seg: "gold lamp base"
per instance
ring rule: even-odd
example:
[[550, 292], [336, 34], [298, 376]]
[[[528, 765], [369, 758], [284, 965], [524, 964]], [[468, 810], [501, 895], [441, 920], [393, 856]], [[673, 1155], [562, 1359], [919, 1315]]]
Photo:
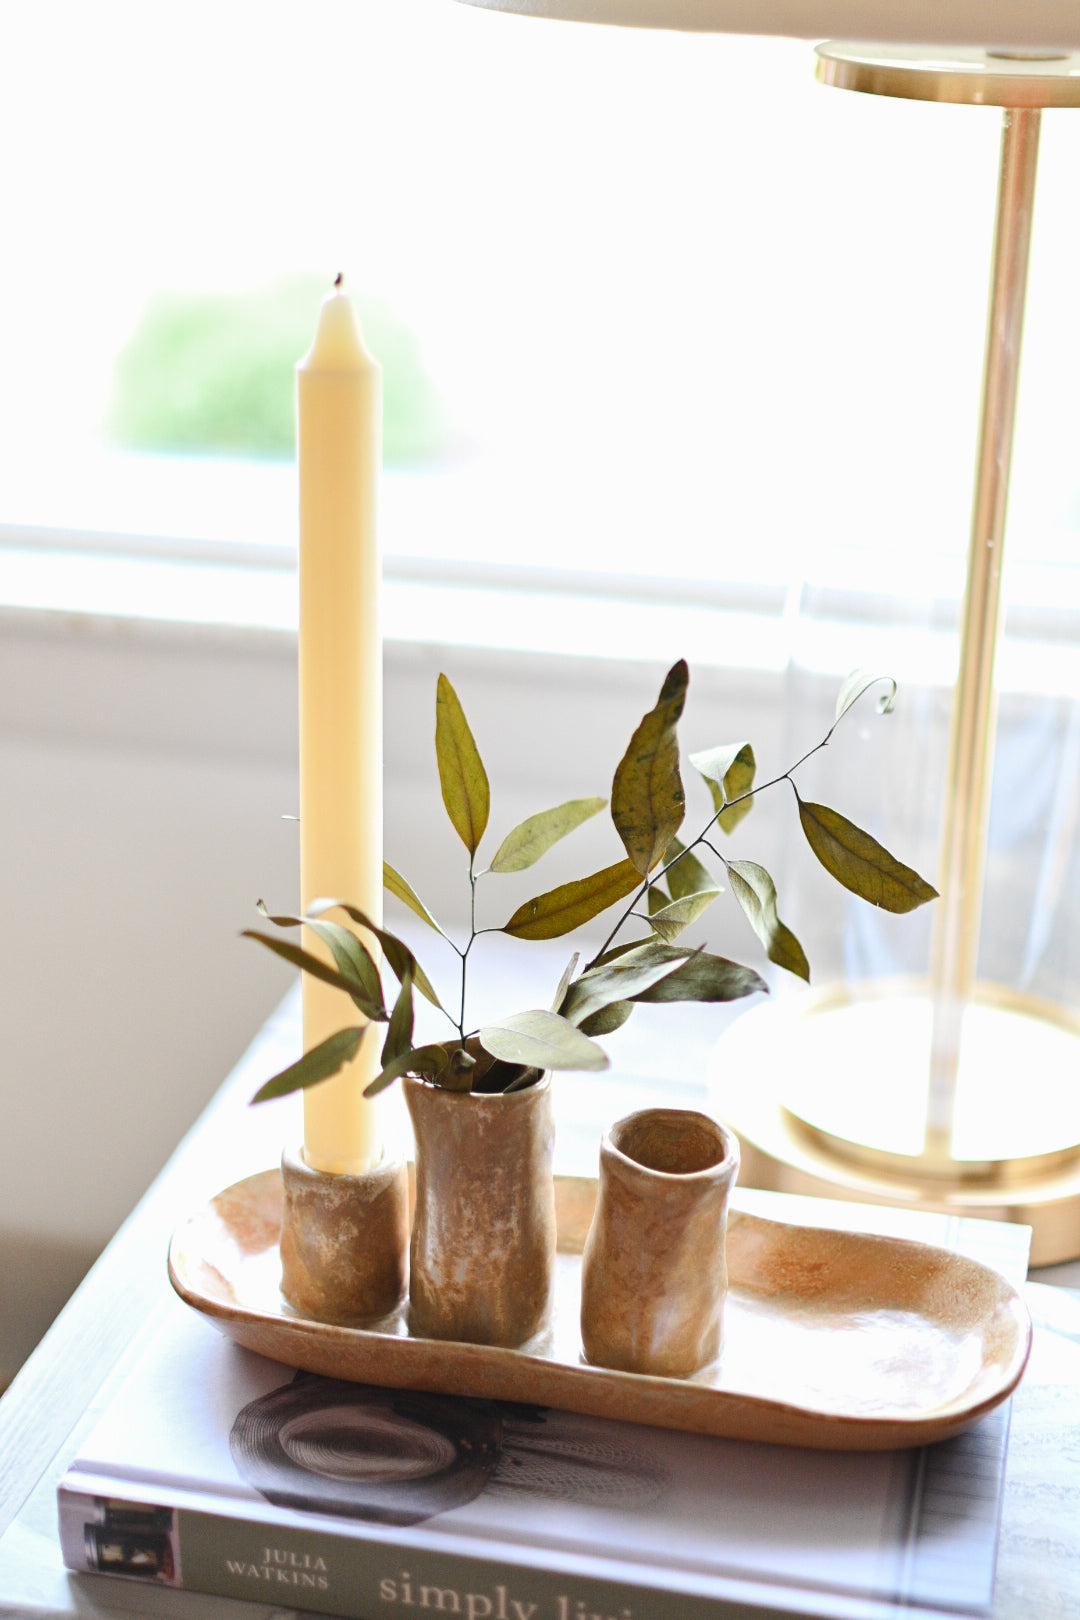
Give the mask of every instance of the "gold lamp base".
[[952, 1153], [939, 1163], [922, 1150], [926, 1089], [917, 1079], [929, 1074], [931, 1003], [926, 987], [906, 982], [891, 986], [832, 991], [753, 1010], [739, 1019], [715, 1050], [710, 1081], [716, 1113], [739, 1137], [742, 1148], [741, 1182], [748, 1186], [1029, 1224], [1033, 1229], [1031, 1264], [1048, 1265], [1080, 1257], [1080, 1026], [1049, 1005], [990, 987], [980, 987], [964, 1018]]
[[1006, 506], [1041, 109], [1080, 106], [1080, 55], [1070, 52], [950, 50], [830, 43], [818, 46], [817, 76], [826, 84], [874, 95], [1004, 108], [1001, 156], [975, 492], [950, 747], [941, 872], [930, 983], [812, 997], [794, 1015], [767, 1008], [741, 1019], [717, 1053], [715, 1096], [719, 1114], [740, 1136], [744, 1177], [749, 1185], [1020, 1222], [1033, 1227], [1032, 1263], [1049, 1264], [1080, 1257], [1080, 1027], [1055, 1008], [976, 984], [976, 966], [992, 773], [995, 664]]

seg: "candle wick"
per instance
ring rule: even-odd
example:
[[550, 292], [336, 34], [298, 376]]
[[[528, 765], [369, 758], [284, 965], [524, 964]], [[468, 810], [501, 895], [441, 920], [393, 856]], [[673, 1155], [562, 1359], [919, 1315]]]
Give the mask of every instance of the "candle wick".
[[335, 288], [340, 288], [343, 283], [343, 275], [340, 271], [336, 276], [333, 284]]

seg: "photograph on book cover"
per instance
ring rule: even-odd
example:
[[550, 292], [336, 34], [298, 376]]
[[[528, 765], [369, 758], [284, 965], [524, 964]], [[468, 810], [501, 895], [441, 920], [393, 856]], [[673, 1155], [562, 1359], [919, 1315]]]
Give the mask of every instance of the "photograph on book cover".
[[393, 1616], [413, 1608], [464, 1614], [471, 1620], [587, 1620], [595, 1612], [636, 1620], [668, 1613], [677, 1594], [682, 1614], [733, 1611], [863, 1617], [869, 1620], [899, 1611], [978, 1615], [990, 1606], [1008, 1415], [1003, 1406], [968, 1434], [926, 1449], [890, 1453], [826, 1453], [730, 1441], [506, 1403], [386, 1390], [299, 1374], [231, 1344], [204, 1321], [174, 1305], [59, 1487], [61, 1538], [68, 1567], [340, 1614]]

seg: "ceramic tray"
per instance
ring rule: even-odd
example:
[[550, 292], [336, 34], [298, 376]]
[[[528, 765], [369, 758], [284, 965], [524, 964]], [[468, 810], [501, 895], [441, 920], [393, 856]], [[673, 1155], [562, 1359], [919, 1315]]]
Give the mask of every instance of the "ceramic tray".
[[1030, 1350], [1031, 1324], [1019, 1295], [1001, 1275], [964, 1256], [906, 1240], [784, 1224], [733, 1207], [728, 1230], [729, 1285], [722, 1355], [712, 1366], [687, 1381], [611, 1371], [583, 1362], [578, 1328], [581, 1249], [595, 1198], [595, 1181], [557, 1178], [559, 1244], [554, 1321], [550, 1333], [514, 1350], [418, 1338], [409, 1333], [406, 1307], [372, 1328], [327, 1325], [298, 1315], [281, 1299], [278, 1241], [282, 1204], [281, 1176], [276, 1169], [245, 1179], [217, 1196], [176, 1231], [169, 1252], [169, 1276], [179, 1296], [242, 1346], [283, 1363], [326, 1376], [373, 1384], [530, 1403], [733, 1438], [832, 1449], [888, 1449], [937, 1441], [967, 1428], [1007, 1397], [1020, 1379]]

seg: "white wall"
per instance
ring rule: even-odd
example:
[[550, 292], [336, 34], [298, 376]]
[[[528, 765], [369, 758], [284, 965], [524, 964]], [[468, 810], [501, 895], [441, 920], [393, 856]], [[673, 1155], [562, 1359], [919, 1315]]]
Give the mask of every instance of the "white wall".
[[78, 616], [9, 614], [0, 623], [0, 811], [5, 928], [0, 935], [0, 1103], [7, 1126], [0, 1191], [0, 1374], [32, 1344], [77, 1277], [125, 1215], [286, 986], [288, 976], [236, 938], [263, 886], [287, 888], [297, 830], [280, 815], [295, 807], [293, 744], [294, 685], [288, 647], [269, 638], [237, 640]]

